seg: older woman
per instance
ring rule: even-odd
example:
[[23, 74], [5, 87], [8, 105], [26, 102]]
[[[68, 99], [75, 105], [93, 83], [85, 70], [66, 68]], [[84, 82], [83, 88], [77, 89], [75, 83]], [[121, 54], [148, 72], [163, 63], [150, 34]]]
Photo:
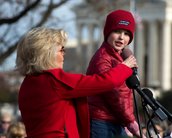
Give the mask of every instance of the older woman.
[[63, 30], [44, 28], [35, 28], [28, 32], [21, 40], [18, 45], [17, 50], [16, 68], [21, 74], [25, 76], [19, 92], [19, 109], [20, 109], [22, 118], [26, 128], [27, 138], [89, 138], [89, 117], [86, 96], [94, 95], [100, 93], [110, 90], [117, 86], [121, 85], [132, 73], [132, 69], [130, 68], [137, 66], [135, 58], [131, 56], [118, 66], [103, 74], [97, 75], [87, 76], [80, 74], [75, 74], [67, 73], [63, 71], [64, 54], [64, 46], [67, 40], [67, 35]]

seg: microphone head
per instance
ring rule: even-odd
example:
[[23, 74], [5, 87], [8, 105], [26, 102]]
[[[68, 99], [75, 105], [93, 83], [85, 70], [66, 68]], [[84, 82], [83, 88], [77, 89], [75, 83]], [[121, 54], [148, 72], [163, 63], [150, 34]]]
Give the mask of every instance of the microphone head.
[[133, 75], [129, 77], [126, 81], [126, 85], [131, 89], [132, 89], [136, 88], [140, 86], [140, 82], [136, 75]]
[[149, 89], [147, 88], [143, 88], [142, 90], [148, 97], [152, 99], [153, 97], [153, 92]]
[[124, 48], [121, 54], [121, 55], [124, 61], [126, 59], [131, 55], [133, 55], [132, 51], [128, 48]]
[[[121, 54], [121, 56], [123, 59], [124, 60], [128, 58], [129, 56], [133, 55], [132, 51], [128, 48], [124, 48]], [[132, 68], [133, 70], [133, 74], [136, 75], [138, 74], [137, 69], [137, 67]]]

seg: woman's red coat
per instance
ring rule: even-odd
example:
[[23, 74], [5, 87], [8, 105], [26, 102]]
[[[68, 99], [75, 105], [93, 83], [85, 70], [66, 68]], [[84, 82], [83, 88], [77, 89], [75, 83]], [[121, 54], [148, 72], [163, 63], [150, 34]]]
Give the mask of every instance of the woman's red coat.
[[62, 138], [66, 138], [65, 133], [70, 138], [89, 138], [89, 117], [87, 101], [86, 96], [94, 95], [105, 91], [110, 90], [117, 86], [122, 84], [125, 80], [128, 77], [132, 74], [132, 70], [126, 66], [121, 64], [109, 72], [105, 74], [99, 75], [87, 76], [79, 74], [72, 74], [64, 72], [62, 69], [56, 69], [48, 70], [40, 74], [34, 75], [27, 75], [24, 80], [21, 86], [19, 93], [19, 97], [18, 101], [23, 121], [26, 127], [27, 135], [28, 138], [56, 138], [54, 137]]

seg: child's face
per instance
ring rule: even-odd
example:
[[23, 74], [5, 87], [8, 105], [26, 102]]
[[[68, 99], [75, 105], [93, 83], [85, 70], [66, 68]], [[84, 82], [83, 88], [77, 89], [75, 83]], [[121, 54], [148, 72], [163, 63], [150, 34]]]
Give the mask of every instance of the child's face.
[[127, 31], [122, 29], [118, 29], [120, 30], [116, 30], [110, 33], [110, 35], [108, 37], [107, 41], [116, 51], [120, 52], [124, 47], [128, 45], [130, 38], [130, 32]]

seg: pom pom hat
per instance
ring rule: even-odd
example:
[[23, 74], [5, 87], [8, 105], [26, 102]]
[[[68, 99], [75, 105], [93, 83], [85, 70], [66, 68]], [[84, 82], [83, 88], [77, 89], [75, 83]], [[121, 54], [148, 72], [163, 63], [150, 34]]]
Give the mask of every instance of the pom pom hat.
[[133, 40], [135, 28], [135, 21], [133, 16], [130, 12], [123, 10], [118, 10], [114, 11], [108, 14], [106, 20], [104, 28], [104, 39], [107, 40], [107, 38], [112, 31], [120, 29], [124, 29], [130, 32], [131, 36], [130, 34], [130, 39], [129, 44]]

